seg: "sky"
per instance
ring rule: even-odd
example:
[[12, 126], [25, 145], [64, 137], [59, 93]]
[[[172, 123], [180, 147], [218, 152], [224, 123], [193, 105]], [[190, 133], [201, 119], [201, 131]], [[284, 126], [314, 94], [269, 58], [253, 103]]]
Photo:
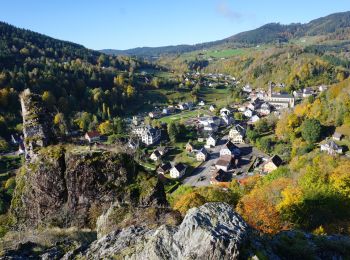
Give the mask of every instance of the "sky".
[[56, 38], [81, 44], [89, 48], [98, 50], [103, 49], [125, 49], [148, 46], [152, 47], [182, 44], [193, 44], [223, 39], [243, 31], [250, 30], [271, 22], [278, 22], [286, 24], [299, 22], [303, 23], [336, 12], [350, 11], [350, 0], [213, 0], [30, 0], [0, 0], [0, 20], [22, 28], [29, 29]]

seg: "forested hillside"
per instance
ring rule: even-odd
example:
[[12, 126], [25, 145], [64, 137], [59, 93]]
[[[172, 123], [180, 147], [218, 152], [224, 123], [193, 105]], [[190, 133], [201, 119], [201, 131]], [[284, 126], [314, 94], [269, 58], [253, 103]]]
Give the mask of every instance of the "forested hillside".
[[5, 23], [0, 23], [0, 136], [7, 137], [16, 127], [19, 131], [21, 120], [18, 94], [26, 88], [30, 88], [32, 92], [40, 95], [50, 109], [57, 115], [57, 122], [65, 132], [68, 126], [72, 128], [82, 126], [85, 130], [90, 129], [101, 119], [112, 118], [143, 105], [142, 90], [148, 86], [145, 82], [145, 78], [135, 71], [139, 69], [153, 68], [153, 66], [135, 59], [126, 57], [113, 57], [91, 50], [87, 49], [80, 45], [51, 38], [28, 30], [20, 29]]
[[239, 33], [230, 37], [220, 40], [192, 45], [181, 45], [173, 46], [136, 48], [122, 51], [110, 49], [106, 50], [102, 50], [102, 52], [110, 54], [116, 54], [132, 55], [146, 57], [174, 54], [181, 54], [194, 51], [201, 51], [205, 49], [220, 49], [242, 47], [251, 47], [257, 44], [283, 43], [306, 36], [316, 36], [327, 35], [331, 33], [335, 33], [350, 27], [350, 12], [345, 12], [341, 13], [337, 13], [313, 20], [308, 23], [303, 24], [299, 23], [284, 25], [277, 23], [272, 23], [264, 25], [256, 29]]

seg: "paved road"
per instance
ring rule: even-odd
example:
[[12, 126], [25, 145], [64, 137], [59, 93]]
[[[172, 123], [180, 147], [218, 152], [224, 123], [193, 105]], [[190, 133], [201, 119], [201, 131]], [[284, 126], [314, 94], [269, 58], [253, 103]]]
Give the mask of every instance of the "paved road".
[[[192, 171], [191, 175], [187, 176], [183, 181], [183, 185], [184, 184], [191, 186], [209, 186], [210, 184], [211, 171], [210, 170], [211, 166], [214, 165], [219, 157], [220, 152], [221, 148], [226, 142], [228, 138], [228, 136], [224, 136], [224, 137], [219, 140], [218, 141], [218, 145], [213, 148], [210, 149], [210, 155], [208, 160]], [[197, 179], [201, 178], [202, 177], [205, 179], [201, 181]]]
[[[216, 162], [219, 157], [219, 153], [222, 147], [226, 142], [229, 136], [225, 136], [219, 141], [217, 146], [211, 150], [210, 158], [205, 162], [195, 169], [194, 168], [193, 172], [182, 181], [185, 185], [200, 187], [206, 186], [210, 186], [210, 179], [213, 172], [211, 170], [211, 166], [216, 163]], [[237, 145], [241, 150], [241, 157], [240, 162], [237, 168], [232, 171], [230, 171], [235, 173], [240, 172], [244, 174], [238, 175], [231, 176], [236, 179], [240, 179], [246, 177], [246, 173], [248, 170], [249, 165], [253, 156], [262, 157], [267, 157], [267, 155], [256, 149], [256, 148], [246, 144]], [[199, 180], [201, 178], [204, 180]]]

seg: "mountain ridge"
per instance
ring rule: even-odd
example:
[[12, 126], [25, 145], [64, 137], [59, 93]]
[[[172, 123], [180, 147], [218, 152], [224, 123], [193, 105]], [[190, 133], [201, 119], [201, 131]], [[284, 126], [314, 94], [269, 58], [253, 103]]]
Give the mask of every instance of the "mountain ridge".
[[278, 23], [269, 23], [252, 30], [245, 31], [223, 39], [191, 45], [184, 44], [155, 47], [140, 47], [124, 50], [104, 49], [99, 51], [106, 54], [115, 55], [146, 56], [159, 56], [165, 54], [179, 54], [187, 52], [196, 51], [206, 48], [220, 47], [220, 45], [227, 45], [231, 47], [234, 47], [238, 45], [251, 45], [267, 43], [282, 42], [287, 42], [291, 39], [306, 36], [323, 35], [334, 32], [339, 29], [350, 27], [350, 11], [335, 13], [322, 17], [314, 19], [307, 23], [293, 23], [286, 25]]

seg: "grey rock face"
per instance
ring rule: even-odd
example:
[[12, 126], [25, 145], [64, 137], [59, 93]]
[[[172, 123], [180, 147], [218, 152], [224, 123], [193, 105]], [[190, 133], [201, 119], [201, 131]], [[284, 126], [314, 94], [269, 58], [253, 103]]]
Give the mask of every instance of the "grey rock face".
[[53, 117], [42, 103], [41, 97], [38, 95], [32, 94], [28, 88], [21, 93], [20, 97], [21, 109], [22, 107], [23, 126], [24, 142], [26, 154], [26, 159], [29, 160], [35, 158], [36, 154], [35, 152], [36, 148], [44, 147], [50, 144], [54, 143], [55, 136], [52, 129]]
[[198, 208], [194, 208], [189, 211], [181, 224], [177, 227], [170, 227], [165, 225], [153, 230], [133, 226], [119, 231], [115, 231], [94, 242], [90, 246], [81, 256], [85, 256], [88, 259], [104, 259], [114, 257], [122, 259], [236, 259], [239, 255], [239, 248], [249, 235], [249, 227], [239, 215], [233, 211], [229, 205], [224, 203], [208, 203]]

